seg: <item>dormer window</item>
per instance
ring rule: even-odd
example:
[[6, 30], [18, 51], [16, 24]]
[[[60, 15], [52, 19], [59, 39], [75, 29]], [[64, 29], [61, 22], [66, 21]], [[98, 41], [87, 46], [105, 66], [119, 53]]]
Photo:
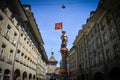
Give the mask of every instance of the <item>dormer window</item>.
[[6, 29], [5, 35], [6, 34], [8, 34], [11, 28], [9, 25], [8, 25]]
[[30, 8], [26, 7], [24, 8], [27, 10]]

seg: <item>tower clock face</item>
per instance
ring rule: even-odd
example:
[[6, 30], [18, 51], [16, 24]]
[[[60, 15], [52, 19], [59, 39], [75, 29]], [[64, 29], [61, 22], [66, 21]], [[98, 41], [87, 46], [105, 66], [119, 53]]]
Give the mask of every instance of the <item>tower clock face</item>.
[[50, 72], [54, 72], [55, 70], [55, 66], [49, 66], [49, 70]]

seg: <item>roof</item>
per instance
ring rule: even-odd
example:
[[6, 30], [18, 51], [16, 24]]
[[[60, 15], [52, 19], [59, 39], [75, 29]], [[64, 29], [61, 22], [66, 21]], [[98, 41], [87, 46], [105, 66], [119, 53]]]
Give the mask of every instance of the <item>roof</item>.
[[54, 52], [51, 52], [51, 56], [49, 60], [47, 61], [52, 62], [57, 62], [55, 63], [59, 62], [55, 59], [54, 54]]

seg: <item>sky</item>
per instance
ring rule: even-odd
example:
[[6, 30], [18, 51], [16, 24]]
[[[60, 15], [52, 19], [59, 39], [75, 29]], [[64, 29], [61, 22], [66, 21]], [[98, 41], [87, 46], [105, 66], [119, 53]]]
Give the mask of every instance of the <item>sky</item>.
[[[79, 30], [82, 29], [82, 25], [87, 23], [86, 22], [87, 18], [89, 18], [90, 14], [91, 11], [95, 11], [98, 5], [99, 0], [20, 0], [22, 4], [27, 4], [31, 5], [31, 9], [33, 13], [37, 24], [40, 32], [42, 36], [44, 43], [44, 47], [49, 60], [51, 55], [51, 51], [54, 50], [54, 54], [55, 58], [58, 62], [57, 67], [59, 67], [61, 58], [61, 54], [60, 51], [62, 40], [60, 38], [62, 34], [62, 30], [55, 30], [55, 23], [62, 22], [63, 26], [63, 31], [66, 31], [67, 37], [68, 35], [68, 40], [67, 45], [68, 51], [73, 45], [73, 43], [77, 35]], [[65, 6], [65, 8], [63, 10], [62, 5], [63, 3]]]

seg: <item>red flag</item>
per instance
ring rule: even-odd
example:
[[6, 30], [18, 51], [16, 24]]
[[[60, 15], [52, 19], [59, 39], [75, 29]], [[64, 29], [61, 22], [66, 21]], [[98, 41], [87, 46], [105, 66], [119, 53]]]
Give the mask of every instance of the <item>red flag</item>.
[[58, 23], [56, 23], [55, 26], [55, 30], [63, 29], [62, 28], [62, 22]]

